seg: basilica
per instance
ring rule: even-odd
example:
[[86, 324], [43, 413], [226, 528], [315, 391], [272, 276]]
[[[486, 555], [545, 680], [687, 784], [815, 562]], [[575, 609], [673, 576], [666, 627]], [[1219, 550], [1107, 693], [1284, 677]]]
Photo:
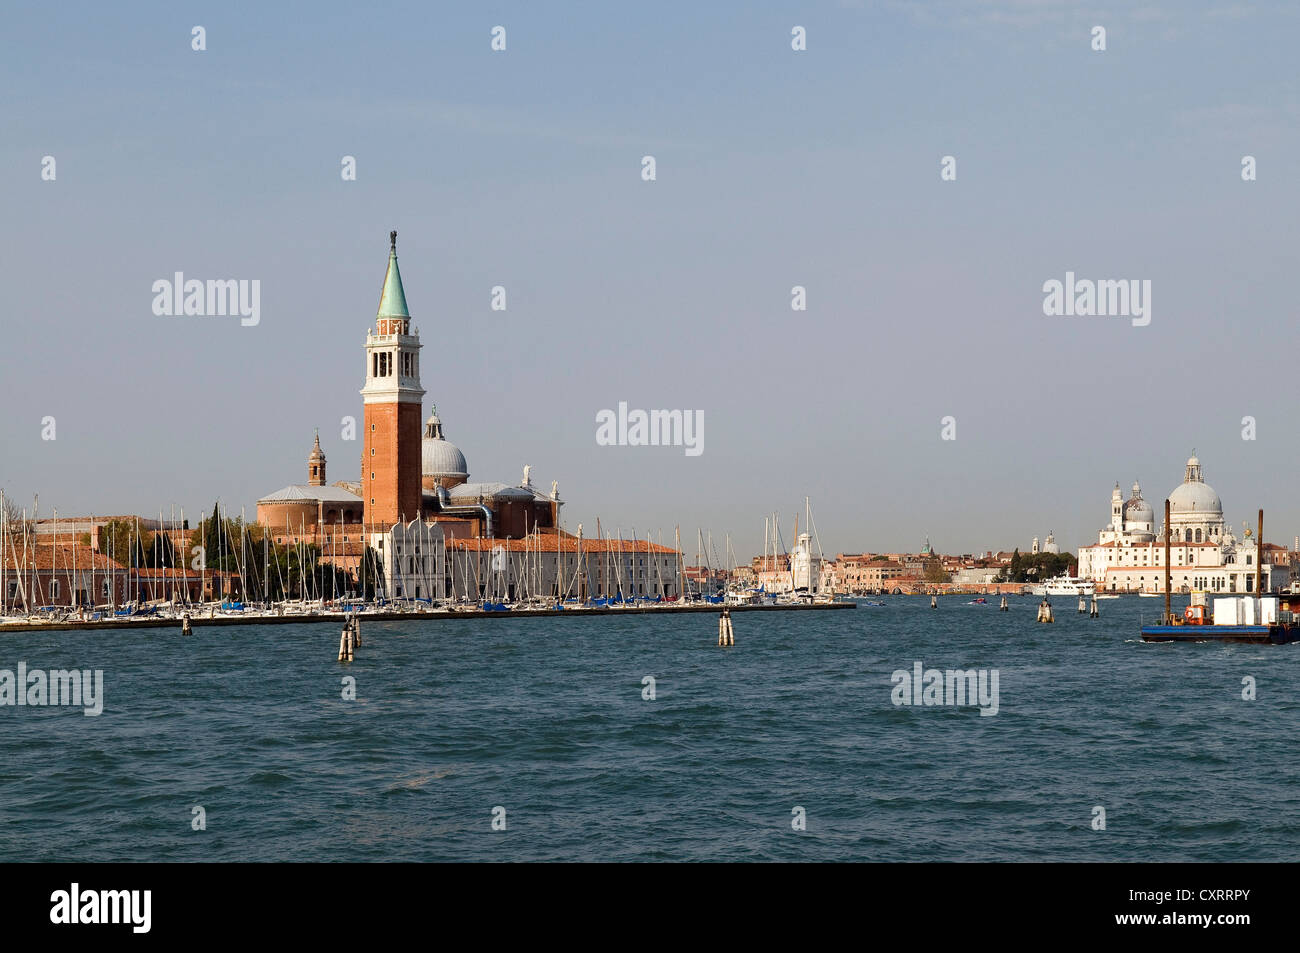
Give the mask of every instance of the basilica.
[[[1250, 529], [1245, 530], [1242, 540], [1235, 537], [1225, 520], [1219, 495], [1203, 479], [1200, 461], [1195, 455], [1187, 460], [1183, 482], [1168, 495], [1170, 503], [1169, 529], [1172, 588], [1176, 591], [1202, 590], [1227, 593], [1252, 593], [1261, 553]], [[1151, 504], [1143, 498], [1140, 485], [1135, 482], [1127, 501], [1117, 482], [1110, 501], [1111, 520], [1100, 533], [1098, 544], [1079, 548], [1078, 575], [1095, 582], [1100, 592], [1164, 592], [1165, 525], [1157, 523], [1157, 515]], [[1265, 545], [1262, 553], [1264, 589], [1277, 588], [1289, 584], [1289, 571], [1285, 565], [1273, 567], [1271, 554], [1282, 547]]]
[[[524, 465], [519, 483], [472, 482], [465, 454], [447, 438], [435, 405], [423, 420], [419, 330], [409, 313], [397, 257], [395, 231], [390, 233], [389, 255], [376, 319], [366, 336], [359, 480], [327, 483], [327, 461], [317, 436], [308, 458], [306, 483], [290, 484], [258, 500], [257, 519], [279, 544], [306, 543], [318, 547], [323, 557], [355, 576], [368, 546], [384, 566], [384, 584], [391, 598], [508, 597], [543, 592], [676, 598], [681, 572], [679, 551], [644, 540], [583, 539], [581, 524], [575, 537], [561, 529], [561, 499], [556, 481], [546, 488], [533, 485], [531, 466]], [[513, 567], [528, 567], [529, 576], [511, 579]]]

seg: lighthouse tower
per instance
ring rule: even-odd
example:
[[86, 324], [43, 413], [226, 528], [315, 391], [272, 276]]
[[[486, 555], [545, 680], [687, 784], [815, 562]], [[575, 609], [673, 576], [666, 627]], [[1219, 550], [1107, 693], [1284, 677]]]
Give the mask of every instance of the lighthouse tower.
[[361, 478], [365, 528], [371, 533], [388, 531], [395, 524], [420, 518], [421, 508], [421, 413], [424, 391], [419, 382], [419, 330], [411, 325], [396, 253], [396, 231], [390, 232], [390, 254], [375, 326], [366, 337], [366, 383], [362, 391], [364, 414]]

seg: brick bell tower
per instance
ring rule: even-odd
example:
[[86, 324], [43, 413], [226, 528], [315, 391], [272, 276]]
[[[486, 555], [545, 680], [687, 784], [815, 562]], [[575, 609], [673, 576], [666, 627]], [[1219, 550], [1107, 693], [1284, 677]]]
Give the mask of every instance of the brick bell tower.
[[369, 533], [384, 532], [397, 523], [420, 518], [422, 495], [421, 468], [422, 399], [425, 393], [419, 382], [419, 330], [411, 325], [396, 255], [396, 231], [391, 231], [388, 265], [378, 310], [376, 328], [368, 332], [366, 340], [366, 383], [361, 392], [364, 404], [364, 426], [361, 478], [365, 528]]

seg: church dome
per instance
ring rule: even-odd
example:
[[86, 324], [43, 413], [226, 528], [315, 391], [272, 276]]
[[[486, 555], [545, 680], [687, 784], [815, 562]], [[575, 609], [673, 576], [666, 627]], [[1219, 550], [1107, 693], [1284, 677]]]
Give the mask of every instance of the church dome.
[[1222, 507], [1219, 495], [1205, 482], [1184, 482], [1170, 494], [1171, 514], [1222, 517]]
[[445, 488], [465, 482], [469, 475], [466, 459], [458, 447], [444, 438], [440, 420], [434, 408], [426, 424], [421, 451], [423, 482], [427, 485], [436, 481]]
[[1125, 523], [1146, 524], [1152, 524], [1155, 518], [1153, 510], [1149, 503], [1142, 498], [1140, 485], [1135, 481], [1132, 490], [1132, 497], [1124, 504], [1123, 517]]
[[1222, 506], [1219, 496], [1202, 478], [1200, 461], [1194, 453], [1187, 462], [1184, 482], [1170, 494], [1171, 515], [1178, 515], [1186, 518], [1222, 518]]

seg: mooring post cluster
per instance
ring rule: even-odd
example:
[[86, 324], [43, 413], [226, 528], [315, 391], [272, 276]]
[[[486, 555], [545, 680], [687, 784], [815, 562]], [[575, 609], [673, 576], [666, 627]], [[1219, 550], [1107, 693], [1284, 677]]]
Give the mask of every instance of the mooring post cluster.
[[338, 658], [339, 662], [353, 662], [355, 649], [361, 646], [359, 626], [359, 620], [354, 616], [347, 618], [342, 631]]
[[718, 646], [734, 646], [734, 631], [729, 609], [724, 608], [719, 618]]

